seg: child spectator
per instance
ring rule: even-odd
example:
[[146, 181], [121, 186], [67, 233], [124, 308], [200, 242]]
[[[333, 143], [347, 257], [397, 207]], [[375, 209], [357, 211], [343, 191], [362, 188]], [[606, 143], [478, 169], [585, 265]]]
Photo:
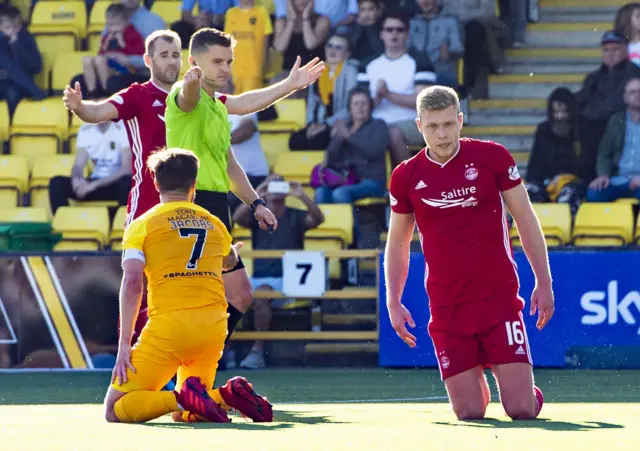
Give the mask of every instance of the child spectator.
[[27, 97], [38, 99], [43, 99], [47, 95], [34, 83], [34, 76], [42, 70], [42, 59], [36, 41], [23, 24], [20, 12], [17, 8], [10, 6], [4, 8], [0, 14], [0, 100], [7, 100], [10, 115], [12, 115], [21, 99]]
[[266, 70], [268, 46], [268, 38], [273, 32], [271, 21], [268, 11], [262, 6], [255, 6], [255, 0], [239, 0], [237, 7], [230, 8], [226, 14], [224, 32], [230, 34], [236, 39], [235, 58], [233, 68], [233, 82], [236, 94], [240, 94], [244, 92], [261, 88]]
[[[97, 57], [83, 57], [83, 70], [88, 96], [106, 95], [107, 89], [107, 81], [111, 75], [120, 74], [129, 74], [135, 71], [129, 63], [129, 55], [143, 55], [145, 51], [144, 40], [140, 34], [129, 21], [127, 9], [121, 4], [111, 4], [106, 11], [106, 23], [107, 33], [102, 37], [99, 51]], [[96, 92], [99, 87], [100, 91]]]

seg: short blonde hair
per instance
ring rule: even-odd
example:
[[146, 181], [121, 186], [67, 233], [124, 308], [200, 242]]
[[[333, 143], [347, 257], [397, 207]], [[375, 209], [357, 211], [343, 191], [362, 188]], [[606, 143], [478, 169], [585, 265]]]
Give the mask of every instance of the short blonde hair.
[[445, 86], [435, 85], [423, 89], [419, 94], [416, 101], [417, 113], [419, 117], [423, 111], [442, 110], [454, 105], [458, 114], [460, 113], [460, 103], [458, 95], [454, 89]]

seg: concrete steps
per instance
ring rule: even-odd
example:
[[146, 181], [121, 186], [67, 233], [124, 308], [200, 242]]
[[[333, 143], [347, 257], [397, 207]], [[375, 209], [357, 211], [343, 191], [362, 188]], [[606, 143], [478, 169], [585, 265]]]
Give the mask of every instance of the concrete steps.
[[489, 98], [494, 99], [529, 98], [535, 99], [546, 98], [556, 88], [560, 86], [565, 86], [574, 91], [579, 89], [584, 79], [585, 74], [534, 74], [527, 75], [493, 75], [489, 77]]
[[572, 21], [566, 22], [530, 24], [527, 28], [527, 33], [526, 38], [528, 46], [533, 47], [570, 48], [590, 48], [597, 47], [602, 34], [607, 30], [612, 28], [613, 17], [611, 20], [602, 22], [576, 22]]
[[503, 145], [512, 152], [526, 153], [531, 149], [533, 141], [533, 134], [535, 130], [535, 125], [514, 126], [510, 125], [488, 126], [479, 126], [471, 125], [462, 128], [462, 137], [469, 137], [484, 140], [494, 141]]
[[469, 124], [475, 126], [490, 126], [498, 124], [521, 125], [534, 126], [546, 118], [546, 107], [544, 99], [511, 99], [499, 100], [494, 99], [490, 100], [472, 100], [470, 105]]
[[555, 74], [559, 73], [574, 74], [586, 74], [598, 68], [599, 64], [596, 62], [579, 62], [575, 63], [571, 62], [563, 63], [553, 62], [547, 61], [546, 63], [532, 62], [509, 61], [502, 65], [505, 73], [506, 74], [519, 74], [523, 75], [536, 74]]
[[569, 49], [565, 48], [532, 48], [510, 49], [506, 51], [506, 58], [509, 63], [518, 62], [544, 65], [545, 64], [593, 64], [597, 66], [601, 60], [601, 53], [600, 49], [597, 45], [590, 48], [573, 48]]

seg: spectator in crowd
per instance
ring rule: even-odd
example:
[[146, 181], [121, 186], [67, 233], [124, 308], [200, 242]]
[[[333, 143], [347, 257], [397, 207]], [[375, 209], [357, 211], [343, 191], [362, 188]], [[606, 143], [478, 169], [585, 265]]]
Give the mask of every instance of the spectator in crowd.
[[458, 86], [457, 77], [457, 63], [464, 53], [461, 31], [462, 26], [456, 18], [442, 15], [439, 0], [417, 0], [421, 12], [411, 19], [409, 33], [409, 48], [415, 52], [428, 54], [438, 76], [438, 83], [454, 87]]
[[[183, 49], [188, 49], [191, 36], [194, 32], [202, 28], [212, 27], [223, 31], [225, 22], [225, 15], [230, 8], [234, 6], [234, 0], [182, 0], [182, 8], [181, 19], [171, 25], [171, 29], [180, 35]], [[193, 13], [196, 3], [198, 4], [198, 14]]]
[[357, 22], [351, 34], [351, 45], [353, 58], [359, 61], [364, 67], [374, 59], [381, 55], [384, 51], [384, 46], [381, 39], [381, 25], [380, 21], [382, 10], [378, 0], [359, 0], [358, 5], [358, 13]]
[[368, 197], [380, 197], [384, 195], [386, 190], [386, 163], [385, 159], [386, 151], [389, 145], [389, 132], [386, 124], [383, 120], [371, 118], [373, 101], [367, 89], [357, 88], [350, 92], [348, 101], [349, 107], [349, 119], [336, 122], [331, 132], [331, 141], [325, 152], [325, 156], [322, 166], [330, 169], [336, 173], [346, 173], [352, 170], [355, 174], [357, 182], [353, 184], [346, 184], [334, 186], [328, 185], [326, 180], [319, 180], [323, 184], [315, 190], [315, 201], [320, 204], [327, 203], [353, 203], [360, 199]]
[[[266, 178], [269, 173], [269, 165], [260, 141], [260, 133], [258, 129], [258, 113], [243, 115], [228, 114], [229, 121], [231, 125], [231, 143], [235, 157], [238, 162], [245, 171], [252, 187], [257, 188]], [[232, 215], [235, 210], [242, 202], [236, 195], [229, 191], [228, 195], [230, 211]], [[234, 94], [234, 86], [230, 80], [224, 92], [226, 94]]]
[[627, 107], [626, 111], [619, 112], [613, 115], [609, 121], [604, 135], [600, 143], [597, 160], [597, 178], [591, 182], [587, 195], [587, 200], [591, 202], [609, 202], [621, 198], [635, 198], [640, 199], [640, 78], [635, 78], [628, 81], [624, 88], [624, 100]]
[[635, 2], [622, 6], [617, 13], [615, 23], [615, 30], [622, 34], [629, 42], [628, 49], [629, 59], [635, 64], [640, 66], [640, 3]]
[[[322, 212], [314, 202], [305, 193], [300, 184], [296, 183], [290, 183], [290, 192], [285, 194], [280, 186], [276, 188], [271, 182], [283, 181], [281, 176], [271, 175], [258, 187], [257, 192], [260, 197], [265, 199], [267, 206], [275, 215], [278, 219], [278, 228], [272, 233], [262, 230], [254, 219], [250, 208], [245, 203], [239, 206], [233, 216], [233, 221], [243, 227], [250, 228], [253, 250], [304, 250], [304, 236], [306, 231], [317, 227], [324, 222], [324, 217]], [[282, 259], [256, 259], [253, 264], [253, 269], [252, 285], [254, 290], [283, 291], [283, 280]], [[277, 307], [282, 304], [276, 300], [269, 300], [257, 299], [254, 303], [254, 320], [256, 330], [263, 331], [269, 329], [272, 315], [272, 307]], [[264, 350], [264, 343], [256, 340], [250, 352], [240, 363], [241, 367], [254, 369], [265, 367]], [[288, 194], [297, 198], [306, 206], [307, 211], [286, 207], [285, 201]]]
[[487, 68], [494, 73], [501, 73], [504, 59], [504, 50], [501, 42], [507, 37], [507, 26], [498, 18], [495, 0], [447, 0], [444, 4], [443, 14], [455, 17], [463, 23], [465, 37], [464, 44], [465, 54], [464, 58], [465, 70], [465, 86], [471, 90], [476, 86], [477, 76], [482, 68]]
[[528, 18], [528, 0], [501, 0], [500, 5], [502, 14], [502, 19], [508, 24], [509, 32], [509, 42], [513, 47], [518, 48], [524, 47], [526, 42], [526, 30]]
[[[316, 13], [329, 19], [330, 27], [338, 32], [344, 33], [347, 32], [349, 27], [354, 24], [358, 13], [357, 0], [315, 0], [313, 9]], [[276, 18], [281, 18], [287, 16], [287, 10], [290, 0], [274, 0], [275, 14]]]
[[42, 59], [35, 39], [23, 24], [19, 9], [9, 5], [0, 11], [0, 100], [6, 100], [10, 115], [12, 115], [21, 99], [26, 98], [43, 99], [47, 94], [34, 83], [34, 76], [42, 70]]
[[539, 124], [536, 130], [527, 168], [526, 186], [532, 202], [561, 202], [569, 204], [574, 215], [586, 193], [587, 183], [595, 177], [596, 148], [585, 141], [587, 137], [580, 123], [575, 97], [568, 88], [557, 88], [549, 96], [547, 110], [547, 120]]
[[589, 141], [596, 143], [601, 140], [607, 123], [612, 115], [625, 109], [624, 94], [625, 83], [632, 78], [640, 77], [640, 68], [628, 60], [627, 39], [620, 33], [613, 31], [606, 31], [601, 39], [602, 58], [603, 62], [601, 66], [587, 76], [580, 91], [576, 95], [578, 102], [579, 113], [587, 120], [586, 127], [590, 134]]
[[[161, 30], [165, 28], [164, 20], [159, 16], [151, 12], [145, 7], [140, 5], [140, 0], [120, 0], [120, 2], [126, 9], [128, 13], [128, 20], [145, 40], [154, 31]], [[128, 55], [128, 65], [133, 68], [134, 73], [121, 73], [110, 77], [107, 82], [106, 94], [111, 95], [129, 86], [135, 82], [141, 83], [149, 80], [150, 74], [148, 69], [145, 65], [143, 55]], [[80, 83], [82, 91], [86, 94], [87, 88], [84, 76], [81, 74], [72, 79], [70, 86], [75, 86], [76, 81]], [[105, 36], [108, 35], [108, 25], [101, 35]]]
[[408, 53], [407, 44], [409, 22], [406, 16], [396, 13], [389, 13], [383, 21], [381, 34], [385, 49], [384, 54], [374, 60], [366, 66], [365, 72], [359, 74], [358, 81], [363, 87], [368, 87], [374, 100], [373, 118], [385, 120], [389, 128], [392, 165], [395, 166], [411, 156], [408, 146], [424, 146], [424, 140], [415, 123], [417, 94], [426, 86], [435, 82], [436, 75], [427, 56], [415, 57]]
[[349, 41], [346, 35], [336, 34], [330, 38], [325, 46], [326, 59], [324, 71], [317, 83], [311, 85], [308, 89], [306, 122], [307, 126], [291, 135], [289, 143], [290, 150], [323, 150], [329, 145], [331, 129], [337, 121], [347, 119], [349, 115], [348, 110], [348, 101], [349, 93], [356, 85], [359, 71], [358, 62], [349, 58], [350, 54]]
[[255, 5], [255, 0], [238, 0], [238, 7], [233, 7], [227, 10], [224, 31], [234, 37], [237, 43], [235, 49], [232, 75], [236, 93], [238, 94], [263, 87], [263, 81], [266, 68], [268, 49], [268, 37], [273, 34], [271, 20], [267, 11], [264, 7]]
[[110, 76], [120, 74], [134, 74], [134, 69], [129, 64], [129, 57], [133, 55], [142, 56], [145, 52], [145, 44], [141, 35], [129, 21], [129, 15], [123, 4], [113, 3], [106, 9], [106, 22], [107, 34], [102, 36], [98, 56], [83, 56], [83, 73], [87, 91], [86, 94], [87, 98], [95, 98], [107, 96], [107, 83]]
[[[275, 77], [274, 81], [282, 79], [288, 75], [299, 55], [303, 65], [316, 57], [324, 59], [324, 44], [330, 30], [330, 20], [325, 16], [320, 15], [313, 11], [314, 0], [288, 0], [286, 16], [276, 19], [273, 45], [275, 49], [283, 54], [283, 72]], [[303, 98], [307, 93], [300, 89], [293, 97]]]
[[[54, 214], [60, 206], [69, 206], [69, 199], [88, 201], [98, 201], [115, 200], [120, 205], [126, 205], [131, 183], [131, 152], [124, 123], [120, 122], [107, 122], [82, 125], [77, 135], [75, 160], [70, 177], [64, 176], [57, 176], [50, 179], [49, 192], [51, 209]], [[89, 160], [93, 168], [91, 175], [85, 179], [84, 172]]]

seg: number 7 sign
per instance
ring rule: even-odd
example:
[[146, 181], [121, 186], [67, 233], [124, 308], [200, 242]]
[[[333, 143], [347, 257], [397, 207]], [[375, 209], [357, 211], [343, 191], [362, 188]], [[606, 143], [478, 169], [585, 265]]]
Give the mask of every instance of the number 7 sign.
[[283, 292], [285, 296], [296, 297], [319, 297], [323, 295], [326, 289], [327, 265], [323, 252], [292, 251], [288, 251], [284, 253], [282, 261], [283, 267]]

